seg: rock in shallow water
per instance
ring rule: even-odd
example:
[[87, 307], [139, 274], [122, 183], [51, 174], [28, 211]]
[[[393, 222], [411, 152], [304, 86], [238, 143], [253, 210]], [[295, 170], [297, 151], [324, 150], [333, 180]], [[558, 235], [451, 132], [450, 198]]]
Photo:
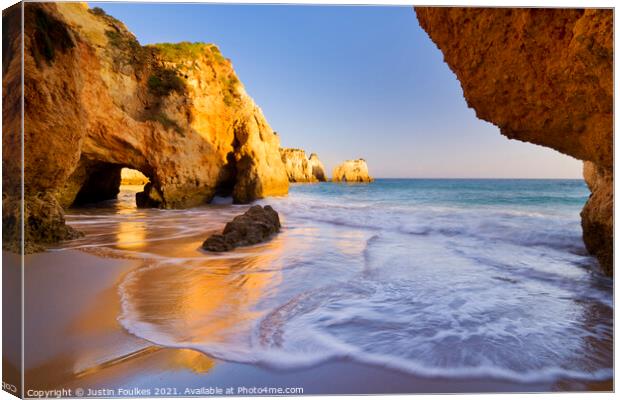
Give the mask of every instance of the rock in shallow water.
[[333, 172], [333, 182], [354, 182], [361, 183], [372, 182], [373, 178], [369, 174], [367, 165], [365, 159], [359, 159], [355, 160], [348, 160], [336, 167]]
[[227, 223], [222, 234], [216, 234], [209, 237], [203, 243], [202, 248], [209, 251], [220, 252], [229, 251], [240, 246], [246, 246], [260, 243], [268, 240], [271, 236], [279, 231], [281, 226], [278, 213], [269, 205], [262, 207], [257, 205], [252, 207], [242, 215], [237, 216], [231, 221]]

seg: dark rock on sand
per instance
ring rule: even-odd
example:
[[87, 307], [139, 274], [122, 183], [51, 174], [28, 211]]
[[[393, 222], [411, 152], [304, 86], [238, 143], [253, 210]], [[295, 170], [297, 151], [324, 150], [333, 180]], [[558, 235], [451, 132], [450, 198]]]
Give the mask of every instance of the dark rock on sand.
[[281, 227], [278, 214], [272, 207], [268, 205], [264, 207], [257, 205], [252, 207], [242, 215], [237, 216], [231, 221], [227, 223], [222, 234], [216, 234], [209, 237], [202, 245], [203, 249], [210, 251], [219, 252], [229, 251], [240, 246], [246, 246], [260, 243], [268, 240], [271, 236], [279, 231]]

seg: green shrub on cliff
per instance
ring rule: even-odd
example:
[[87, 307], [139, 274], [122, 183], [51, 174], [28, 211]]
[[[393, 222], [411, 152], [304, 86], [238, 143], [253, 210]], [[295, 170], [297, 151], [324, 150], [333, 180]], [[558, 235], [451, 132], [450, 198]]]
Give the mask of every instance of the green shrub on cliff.
[[185, 82], [178, 76], [174, 70], [163, 68], [158, 70], [152, 75], [149, 78], [147, 82], [150, 92], [158, 96], [165, 96], [174, 91], [181, 94], [185, 89]]
[[142, 47], [136, 39], [132, 35], [118, 31], [114, 30], [106, 30], [105, 33], [110, 43], [117, 48], [124, 51], [131, 51], [135, 53], [140, 53], [143, 51]]
[[223, 100], [226, 105], [229, 106], [233, 105], [234, 100], [240, 97], [237, 91], [237, 85], [240, 83], [236, 75], [232, 74], [231, 75], [219, 77], [223, 87]]
[[217, 62], [223, 62], [226, 60], [222, 55], [217, 45], [200, 42], [180, 42], [178, 43], [159, 43], [146, 46], [157, 51], [157, 54], [163, 59], [170, 62], [187, 61], [192, 61], [197, 59], [201, 56], [207, 56], [211, 55]]
[[99, 16], [104, 17], [108, 15], [102, 8], [98, 7], [95, 7], [89, 10], [92, 14]]
[[127, 30], [123, 22], [108, 14], [102, 8], [98, 7], [94, 7], [94, 8], [87, 10], [92, 14], [98, 17], [103, 19], [108, 25], [114, 27], [118, 30], [122, 30], [126, 31]]
[[196, 60], [202, 53], [203, 55], [206, 46], [204, 43], [198, 42], [193, 43], [189, 42], [182, 42], [178, 43], [161, 43], [150, 45], [148, 46], [156, 49], [161, 57], [167, 61], [171, 61], [172, 62], [182, 60]]

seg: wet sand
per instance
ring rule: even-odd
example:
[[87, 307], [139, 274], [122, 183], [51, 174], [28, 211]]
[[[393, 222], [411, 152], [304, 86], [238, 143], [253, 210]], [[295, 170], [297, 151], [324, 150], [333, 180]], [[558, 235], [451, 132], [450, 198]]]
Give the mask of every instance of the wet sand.
[[[139, 260], [106, 258], [74, 250], [27, 255], [25, 281], [26, 304], [25, 337], [25, 389], [41, 390], [67, 388], [79, 388], [97, 390], [110, 389], [115, 391], [119, 388], [148, 390], [152, 397], [158, 388], [166, 388], [166, 395], [205, 395], [204, 388], [235, 388], [235, 394], [244, 394], [237, 391], [237, 387], [302, 387], [305, 394], [500, 392], [515, 392], [612, 390], [612, 381], [593, 382], [560, 381], [552, 383], [519, 383], [490, 379], [453, 379], [420, 377], [385, 368], [365, 365], [345, 359], [327, 362], [310, 368], [284, 371], [261, 366], [220, 361], [193, 350], [163, 348], [127, 333], [117, 320], [121, 308], [118, 286], [126, 275], [142, 265]], [[112, 392], [98, 392], [110, 396]], [[130, 391], [123, 394], [139, 394]]]

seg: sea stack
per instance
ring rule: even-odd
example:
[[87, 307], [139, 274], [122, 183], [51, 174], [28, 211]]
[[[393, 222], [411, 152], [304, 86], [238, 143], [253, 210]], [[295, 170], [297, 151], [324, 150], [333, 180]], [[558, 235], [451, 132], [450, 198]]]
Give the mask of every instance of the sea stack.
[[327, 179], [324, 166], [318, 157], [317, 153], [312, 153], [309, 158], [309, 163], [312, 169], [312, 174], [317, 180], [324, 183]]
[[373, 178], [369, 174], [367, 164], [364, 159], [358, 159], [356, 160], [348, 160], [336, 167], [333, 172], [332, 180], [335, 182], [350, 182], [365, 183], [372, 182]]
[[584, 161], [584, 177], [592, 193], [581, 213], [584, 242], [589, 252], [597, 257], [602, 268], [609, 275], [613, 275], [613, 57], [613, 9], [579, 9], [537, 8], [525, 9], [450, 7], [415, 7], [420, 25], [443, 53], [445, 61], [460, 81], [467, 104], [476, 111], [477, 116], [498, 126], [501, 133], [509, 138], [546, 146]]
[[289, 182], [279, 152], [279, 141], [259, 108], [245, 91], [233, 68], [231, 61], [223, 56], [216, 45], [204, 43], [165, 43], [142, 46], [124, 24], [99, 8], [90, 8], [84, 3], [47, 3], [24, 4], [25, 26], [22, 51], [22, 35], [7, 37], [3, 70], [3, 85], [6, 95], [3, 100], [3, 165], [4, 243], [21, 241], [19, 225], [10, 221], [20, 221], [21, 182], [20, 147], [21, 117], [20, 113], [22, 64], [24, 69], [23, 95], [26, 103], [24, 117], [25, 165], [24, 171], [25, 233], [26, 248], [35, 248], [29, 244], [49, 244], [75, 236], [73, 229], [65, 225], [64, 210], [81, 197], [96, 201], [115, 196], [118, 190], [100, 190], [100, 181], [120, 183], [122, 167], [141, 171], [150, 181], [139, 199], [140, 204], [165, 208], [187, 208], [210, 202], [215, 194], [232, 196], [236, 203], [246, 203], [258, 198], [287, 194]]
[[324, 167], [319, 159], [317, 154], [313, 153], [311, 154], [310, 158], [307, 157], [305, 151], [301, 149], [285, 148], [281, 148], [280, 151], [281, 158], [286, 170], [288, 176], [289, 182], [303, 183], [314, 182], [322, 182], [326, 181], [326, 176]]

